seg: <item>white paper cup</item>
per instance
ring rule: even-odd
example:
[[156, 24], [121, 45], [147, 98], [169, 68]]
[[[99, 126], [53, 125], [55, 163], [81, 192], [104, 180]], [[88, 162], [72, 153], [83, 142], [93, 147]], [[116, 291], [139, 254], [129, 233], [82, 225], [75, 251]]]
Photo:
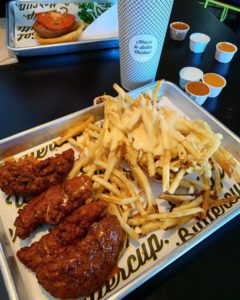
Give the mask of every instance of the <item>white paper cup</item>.
[[190, 41], [189, 46], [191, 51], [195, 53], [200, 53], [204, 52], [207, 46], [210, 41], [210, 37], [207, 35], [203, 33], [194, 33], [190, 35]]
[[193, 81], [199, 81], [202, 79], [203, 75], [203, 71], [198, 68], [192, 67], [185, 67], [181, 69], [179, 73], [179, 84], [182, 89], [185, 89], [185, 86], [188, 82]]
[[169, 19], [173, 4], [173, 0], [154, 0], [148, 1], [136, 0], [132, 1], [120, 0], [118, 2], [119, 39], [120, 55], [120, 62], [121, 84], [126, 90], [131, 90], [152, 82], [155, 80], [157, 70], [164, 41]]
[[187, 24], [183, 22], [174, 22], [170, 24], [170, 36], [173, 40], [180, 41], [184, 40], [190, 28], [191, 27]]
[[[216, 97], [220, 94], [222, 90], [226, 85], [226, 79], [220, 75], [215, 73], [207, 73], [205, 74], [204, 75], [202, 81], [209, 86], [210, 90], [210, 94], [209, 97], [212, 98]], [[217, 84], [217, 79], [220, 83], [221, 81], [221, 84]], [[210, 81], [209, 76], [214, 79], [211, 79]]]
[[[221, 42], [216, 45], [215, 59], [219, 62], [224, 63], [229, 63], [232, 59], [234, 55], [237, 51], [238, 50], [237, 46], [231, 43], [227, 42]], [[228, 48], [230, 49], [227, 49]]]
[[[205, 104], [204, 103], [210, 94], [210, 88], [205, 83], [197, 81], [192, 81], [194, 82], [188, 82], [185, 87], [185, 89], [187, 93], [190, 97], [193, 100], [199, 105]], [[203, 92], [199, 92], [202, 88]], [[195, 84], [195, 88], [194, 86]]]

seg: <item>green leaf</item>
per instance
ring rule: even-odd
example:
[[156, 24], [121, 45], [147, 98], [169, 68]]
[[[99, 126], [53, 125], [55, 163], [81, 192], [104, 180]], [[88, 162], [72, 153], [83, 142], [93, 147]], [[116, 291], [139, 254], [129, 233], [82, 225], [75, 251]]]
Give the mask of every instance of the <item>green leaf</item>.
[[80, 5], [80, 10], [78, 14], [79, 18], [83, 21], [88, 24], [90, 24], [99, 16], [109, 8], [113, 5], [110, 3], [104, 3], [100, 4], [95, 2], [91, 2], [89, 3], [84, 3]]

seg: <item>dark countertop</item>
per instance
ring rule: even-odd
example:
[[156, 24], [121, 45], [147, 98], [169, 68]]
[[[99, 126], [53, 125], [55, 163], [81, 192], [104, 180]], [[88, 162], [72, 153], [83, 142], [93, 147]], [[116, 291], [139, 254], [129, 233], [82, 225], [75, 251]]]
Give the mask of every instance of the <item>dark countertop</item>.
[[[112, 87], [113, 82], [120, 83], [119, 66], [119, 49], [114, 49], [45, 57], [20, 58], [18, 64], [0, 67], [0, 138], [3, 138], [65, 115], [90, 105], [93, 98], [104, 93], [104, 92], [114, 94]], [[237, 217], [226, 225], [146, 283], [126, 297], [126, 299], [138, 298], [143, 299], [162, 299], [166, 300], [179, 299], [199, 299], [238, 300], [240, 295], [240, 286], [238, 282], [240, 239], [240, 217]], [[211, 36], [211, 41], [203, 55], [190, 53], [188, 46], [188, 38], [183, 42], [174, 42], [167, 36], [158, 71], [157, 79], [164, 78], [178, 84], [178, 71], [185, 66], [195, 66], [200, 68], [205, 72], [216, 72], [224, 76], [227, 81], [227, 85], [219, 97], [215, 99], [208, 99], [204, 107], [223, 123], [238, 135], [240, 135], [239, 118], [240, 109], [239, 98], [239, 81], [240, 61], [238, 52], [230, 64], [221, 64], [214, 61], [215, 45], [221, 41], [234, 42], [239, 48], [240, 42], [239, 37], [207, 11], [200, 7], [196, 0], [175, 0], [171, 21], [186, 21], [191, 27], [190, 33], [197, 32], [203, 32]], [[0, 280], [0, 299], [7, 299], [1, 278]]]
[[[4, 66], [0, 67], [0, 91], [1, 107], [5, 108], [0, 110], [0, 139], [16, 133], [90, 105], [95, 96], [105, 93], [113, 93], [112, 82], [120, 83], [119, 64], [119, 50], [115, 48], [106, 50], [86, 52], [56, 56], [20, 58], [18, 64]], [[186, 1], [176, 1], [173, 11], [172, 20], [181, 20], [189, 23], [191, 27], [190, 32], [203, 32], [209, 35], [212, 39], [203, 55], [193, 53], [189, 50], [188, 38], [183, 42], [177, 42], [170, 40], [167, 36], [158, 71], [157, 78], [164, 78], [178, 84], [178, 73], [181, 68], [189, 65], [199, 67], [205, 72], [216, 72], [226, 77], [227, 85], [217, 99], [209, 99], [203, 106], [207, 109], [227, 126], [239, 135], [239, 131], [237, 114], [239, 106], [238, 95], [239, 88], [237, 75], [240, 67], [239, 51], [230, 64], [217, 63], [214, 58], [215, 48], [216, 43], [223, 40], [233, 42], [239, 46], [239, 37], [207, 11], [200, 7], [197, 1]]]

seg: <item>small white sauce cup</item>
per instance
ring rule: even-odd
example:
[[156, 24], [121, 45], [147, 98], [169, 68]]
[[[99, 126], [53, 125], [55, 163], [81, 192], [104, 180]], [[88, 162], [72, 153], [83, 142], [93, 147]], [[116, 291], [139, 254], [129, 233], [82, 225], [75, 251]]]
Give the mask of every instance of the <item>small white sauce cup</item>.
[[188, 82], [185, 87], [185, 89], [187, 93], [194, 102], [195, 102], [199, 105], [203, 105], [206, 100], [210, 94], [210, 88], [206, 84], [202, 82], [198, 82], [200, 85], [200, 83], [205, 86], [206, 90], [207, 90], [206, 94], [202, 95], [200, 95], [191, 91], [189, 88], [190, 84], [194, 82]]
[[[224, 63], [229, 63], [232, 59], [234, 55], [237, 51], [238, 50], [237, 46], [231, 43], [227, 42], [221, 42], [216, 45], [215, 59], [219, 62]], [[222, 43], [232, 46], [236, 50], [232, 51], [224, 51], [220, 49], [219, 48], [220, 44], [224, 44]]]
[[[210, 93], [209, 98], [214, 98], [218, 96], [221, 92], [222, 90], [226, 85], [226, 79], [220, 75], [215, 73], [208, 73], [204, 74], [202, 81], [210, 88]], [[221, 87], [215, 86], [213, 85], [206, 80], [206, 76], [209, 75], [213, 75], [218, 77], [218, 78], [222, 79], [223, 83], [223, 85], [219, 86]]]
[[191, 81], [199, 81], [202, 79], [203, 75], [203, 71], [198, 68], [194, 67], [185, 67], [181, 69], [179, 73], [179, 84], [182, 89], [185, 89], [186, 84]]
[[[184, 40], [190, 28], [191, 27], [187, 24], [183, 22], [179, 22], [181, 21], [177, 22], [174, 22], [170, 24], [170, 36], [173, 40], [180, 41]], [[179, 25], [177, 24], [181, 24], [185, 26], [187, 28], [185, 29], [178, 29], [173, 26]]]
[[190, 35], [190, 41], [189, 46], [191, 51], [195, 53], [200, 53], [204, 52], [207, 46], [210, 41], [211, 40], [209, 36], [203, 33], [194, 33]]

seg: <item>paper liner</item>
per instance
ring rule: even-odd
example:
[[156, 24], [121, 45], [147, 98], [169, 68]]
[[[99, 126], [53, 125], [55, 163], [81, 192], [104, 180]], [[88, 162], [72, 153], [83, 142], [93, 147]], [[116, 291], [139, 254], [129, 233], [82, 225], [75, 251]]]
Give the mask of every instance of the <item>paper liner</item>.
[[[119, 273], [103, 286], [101, 290], [87, 298], [92, 300], [103, 299], [107, 299], [128, 284], [146, 272], [158, 263], [159, 265], [169, 257], [173, 251], [177, 251], [184, 245], [188, 245], [192, 238], [197, 236], [203, 231], [209, 231], [208, 227], [216, 222], [226, 214], [228, 214], [239, 206], [239, 198], [230, 203], [210, 208], [205, 220], [193, 220], [188, 223], [170, 230], [158, 230], [148, 234], [136, 241], [130, 240], [129, 245], [119, 262]], [[47, 226], [40, 227], [32, 233], [30, 237], [25, 240], [21, 240], [15, 236], [15, 230], [14, 223], [19, 208], [24, 204], [25, 200], [21, 197], [7, 196], [0, 190], [0, 217], [2, 221], [12, 248], [26, 289], [29, 295], [29, 299], [46, 300], [50, 300], [55, 299], [38, 284], [34, 273], [28, 270], [16, 257], [16, 253], [20, 248], [40, 239], [43, 234], [47, 233]], [[37, 159], [43, 159], [61, 152], [71, 147], [67, 144], [57, 148], [52, 141], [18, 154], [15, 158], [21, 157], [25, 155], [33, 154]], [[222, 182], [223, 184], [222, 197], [227, 197], [235, 194], [240, 196], [240, 185], [225, 175]], [[161, 184], [150, 179], [152, 190], [155, 196], [161, 194]], [[173, 103], [164, 96], [161, 101], [162, 105], [168, 105], [181, 113]], [[238, 163], [238, 170], [240, 166]]]
[[[55, 10], [62, 12], [67, 12], [71, 14], [75, 15], [77, 22], [81, 21], [78, 15], [82, 9], [82, 4], [87, 3], [92, 3], [92, 1], [77, 0], [71, 3], [70, 1], [63, 2], [59, 1], [48, 1], [41, 0], [37, 1], [28, 1], [16, 2], [14, 9], [15, 22], [14, 45], [16, 48], [40, 46], [38, 42], [35, 38], [35, 31], [31, 28], [35, 20], [35, 12], [41, 12]], [[100, 39], [103, 34], [103, 30], [101, 27], [101, 23], [105, 26], [105, 22], [108, 22], [108, 28], [105, 34], [105, 38], [110, 38], [117, 37], [116, 28], [116, 20], [111, 21], [110, 19], [106, 21], [104, 15], [109, 9], [102, 13], [100, 7], [107, 3], [113, 5], [116, 3], [116, 0], [109, 0], [107, 1], [95, 1], [93, 12], [89, 9], [89, 15], [97, 16], [101, 16], [101, 21], [102, 22], [98, 22], [99, 27], [95, 27], [95, 31], [94, 38], [98, 37], [98, 32], [100, 32]], [[84, 39], [81, 39], [81, 35], [77, 41], [84, 40], [91, 40], [93, 34], [92, 30], [88, 36], [87, 31], [84, 35]], [[107, 18], [116, 16], [116, 14], [107, 14], [106, 17]], [[97, 17], [89, 26], [93, 25], [95, 21], [99, 18]], [[113, 26], [111, 30], [111, 23]]]

